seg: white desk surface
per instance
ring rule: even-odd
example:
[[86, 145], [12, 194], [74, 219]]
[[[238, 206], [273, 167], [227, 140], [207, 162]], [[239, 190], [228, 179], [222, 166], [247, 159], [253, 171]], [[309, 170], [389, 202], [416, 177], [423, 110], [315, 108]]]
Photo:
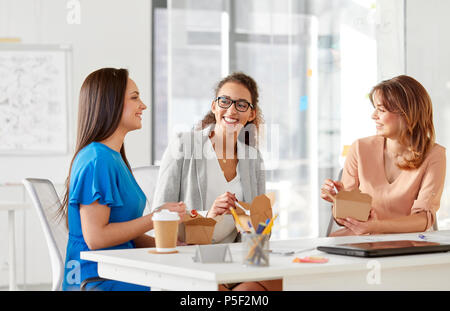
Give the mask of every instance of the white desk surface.
[[[217, 290], [217, 284], [257, 280], [278, 279], [283, 278], [283, 290], [398, 290], [417, 289], [421, 290], [436, 289], [450, 290], [450, 253], [441, 253], [373, 258], [364, 258], [327, 254], [317, 250], [307, 251], [289, 256], [270, 254], [270, 267], [247, 267], [242, 264], [241, 243], [229, 244], [233, 259], [233, 263], [197, 263], [192, 260], [195, 254], [195, 246], [177, 247], [178, 254], [150, 254], [148, 249], [114, 250], [82, 252], [80, 258], [98, 262], [99, 275], [106, 278], [171, 290]], [[403, 240], [420, 240], [417, 232], [408, 234], [399, 234], [326, 238], [311, 238], [270, 241], [270, 249], [301, 249], [315, 247], [321, 245], [374, 241]], [[328, 257], [329, 262], [324, 264], [300, 263], [292, 263], [294, 257], [314, 256], [312, 255]], [[450, 230], [424, 233], [429, 241], [446, 242], [450, 243]], [[373, 272], [374, 259], [380, 271], [381, 281], [375, 287], [367, 281], [368, 274]], [[442, 275], [446, 275], [447, 281], [443, 282]]]

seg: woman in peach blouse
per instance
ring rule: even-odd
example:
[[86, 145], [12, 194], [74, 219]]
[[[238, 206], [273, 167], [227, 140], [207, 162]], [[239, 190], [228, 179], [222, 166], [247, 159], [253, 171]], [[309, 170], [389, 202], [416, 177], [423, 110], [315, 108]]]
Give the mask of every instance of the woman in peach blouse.
[[402, 75], [380, 83], [373, 88], [370, 94], [370, 99], [375, 109], [372, 115], [378, 135], [359, 139], [352, 144], [345, 162], [341, 181], [325, 180], [321, 190], [321, 198], [331, 202], [337, 191], [358, 189], [363, 193], [369, 194], [372, 198], [372, 208], [368, 221], [364, 222], [349, 218], [336, 220], [343, 228], [331, 234], [332, 236], [411, 232], [427, 231], [436, 222], [436, 213], [440, 206], [440, 199], [443, 191], [446, 168], [445, 148], [435, 142], [431, 99], [423, 86], [410, 76]]

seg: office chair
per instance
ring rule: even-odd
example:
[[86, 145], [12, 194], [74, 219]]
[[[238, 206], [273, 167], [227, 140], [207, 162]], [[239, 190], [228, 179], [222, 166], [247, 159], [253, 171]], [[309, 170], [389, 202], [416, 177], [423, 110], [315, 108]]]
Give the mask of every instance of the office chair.
[[64, 266], [65, 250], [67, 245], [68, 235], [68, 231], [63, 221], [58, 221], [56, 212], [61, 205], [59, 198], [51, 181], [44, 179], [27, 178], [22, 181], [25, 187], [32, 200], [33, 205], [35, 208], [45, 235], [51, 262], [52, 274], [52, 290], [55, 291], [61, 290], [61, 287], [64, 275]]
[[146, 208], [144, 214], [150, 213], [151, 209], [151, 205], [153, 198], [153, 194], [155, 190], [157, 182], [159, 170], [159, 166], [155, 166], [151, 165], [152, 166], [147, 166], [137, 167], [132, 169], [133, 174], [138, 184], [145, 194], [147, 199]]
[[[27, 191], [31, 198], [41, 224], [46, 240], [51, 261], [52, 275], [52, 291], [58, 291], [62, 290], [62, 284], [64, 276], [65, 253], [68, 239], [68, 231], [65, 223], [64, 218], [58, 217], [57, 212], [61, 205], [60, 201], [53, 183], [47, 179], [26, 178], [22, 181]], [[85, 291], [85, 287], [88, 283], [106, 280], [101, 278], [92, 278], [84, 280], [81, 284], [80, 289]]]

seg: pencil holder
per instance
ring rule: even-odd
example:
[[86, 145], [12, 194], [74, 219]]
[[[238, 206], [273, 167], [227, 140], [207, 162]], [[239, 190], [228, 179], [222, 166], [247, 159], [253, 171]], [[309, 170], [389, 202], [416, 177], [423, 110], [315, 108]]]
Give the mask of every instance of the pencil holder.
[[243, 264], [249, 266], [269, 266], [269, 240], [270, 236], [266, 234], [262, 234], [242, 233], [243, 251]]

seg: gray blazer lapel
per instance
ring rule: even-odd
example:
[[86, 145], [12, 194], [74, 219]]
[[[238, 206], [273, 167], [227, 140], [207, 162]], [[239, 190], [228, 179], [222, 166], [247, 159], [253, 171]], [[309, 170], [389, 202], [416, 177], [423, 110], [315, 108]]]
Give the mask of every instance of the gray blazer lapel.
[[212, 127], [210, 126], [201, 131], [194, 131], [195, 135], [193, 139], [194, 139], [194, 153], [193, 151], [196, 167], [197, 178], [200, 195], [200, 200], [202, 208], [206, 210], [210, 208], [205, 206], [206, 202], [207, 179], [206, 164], [206, 159], [203, 153], [203, 149]]
[[243, 193], [243, 200], [248, 203], [251, 203], [255, 195], [252, 190], [251, 184], [250, 171], [250, 160], [246, 156], [246, 149], [245, 144], [238, 141], [237, 146], [237, 150], [239, 162], [238, 166], [240, 175]]
[[202, 159], [195, 159], [196, 166], [197, 178], [200, 195], [200, 200], [202, 208], [202, 210], [208, 208], [203, 205], [207, 204], [205, 203], [206, 197], [206, 187], [207, 183], [206, 176], [206, 168], [205, 161]]

